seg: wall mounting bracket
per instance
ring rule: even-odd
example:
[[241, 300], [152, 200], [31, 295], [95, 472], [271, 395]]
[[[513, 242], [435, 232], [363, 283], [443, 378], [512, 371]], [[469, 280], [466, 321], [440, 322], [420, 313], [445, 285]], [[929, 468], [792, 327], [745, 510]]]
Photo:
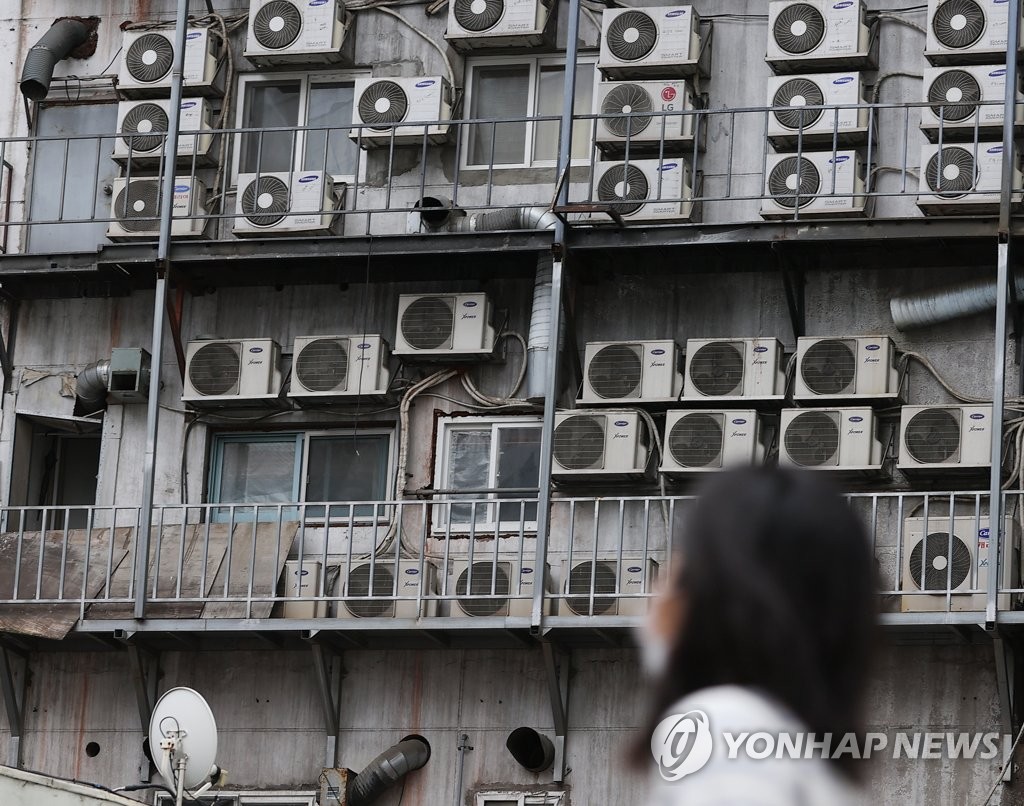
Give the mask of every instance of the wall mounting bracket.
[[6, 645], [0, 645], [0, 680], [10, 735], [6, 764], [11, 767], [20, 768], [22, 764], [22, 741], [24, 734], [24, 716], [26, 692], [29, 674], [28, 655]]
[[547, 640], [541, 643], [554, 727], [554, 739], [555, 757], [553, 765], [553, 780], [559, 783], [563, 782], [568, 771], [565, 752], [568, 721], [569, 680], [571, 668], [571, 657], [569, 652]]

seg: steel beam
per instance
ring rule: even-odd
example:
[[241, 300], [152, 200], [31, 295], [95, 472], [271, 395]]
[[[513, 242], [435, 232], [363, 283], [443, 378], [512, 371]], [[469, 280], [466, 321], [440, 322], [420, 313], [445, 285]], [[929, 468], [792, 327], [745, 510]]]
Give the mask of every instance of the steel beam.
[[[992, 634], [996, 675], [996, 679], [999, 698], [1002, 733], [1006, 736], [1015, 736], [1018, 729], [1015, 706], [1016, 701], [1015, 692], [1015, 655], [1013, 643], [996, 631]], [[1013, 768], [1012, 757], [1004, 757], [1003, 768], [1003, 781], [1008, 782], [1012, 780]]]
[[555, 757], [553, 765], [553, 780], [558, 783], [564, 782], [568, 770], [566, 763], [566, 742], [568, 727], [569, 680], [571, 669], [571, 657], [568, 651], [560, 649], [551, 641], [544, 641], [541, 645], [554, 727], [554, 739]]
[[310, 646], [318, 689], [320, 694], [327, 737], [324, 767], [332, 768], [337, 766], [340, 734], [340, 705], [342, 680], [344, 676], [343, 659], [340, 653], [321, 643], [311, 642]]
[[[129, 642], [124, 645], [128, 656], [133, 689], [134, 689], [143, 737], [148, 738], [150, 721], [157, 697], [159, 678], [159, 654], [149, 651], [135, 643]], [[140, 781], [147, 782], [151, 780], [153, 768], [150, 758], [143, 757], [139, 761]], [[151, 755], [158, 749], [151, 748]]]
[[27, 655], [18, 652], [6, 646], [0, 646], [0, 680], [10, 735], [6, 764], [11, 767], [20, 768], [22, 764], [22, 741], [24, 734], [24, 711], [27, 682], [29, 671]]

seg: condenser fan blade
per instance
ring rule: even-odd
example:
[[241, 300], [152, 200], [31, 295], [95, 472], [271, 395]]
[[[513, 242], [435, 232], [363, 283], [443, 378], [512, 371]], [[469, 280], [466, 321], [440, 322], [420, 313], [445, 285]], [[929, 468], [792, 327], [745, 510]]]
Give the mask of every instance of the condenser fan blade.
[[168, 116], [164, 109], [154, 103], [143, 103], [132, 107], [124, 117], [121, 131], [123, 140], [133, 152], [150, 152], [160, 148], [169, 125]]
[[454, 0], [453, 12], [456, 20], [463, 29], [477, 33], [486, 32], [495, 26], [501, 19], [504, 14], [505, 6], [503, 0]]
[[648, 14], [638, 10], [630, 10], [617, 15], [608, 26], [606, 40], [608, 48], [615, 57], [622, 61], [637, 61], [645, 57], [653, 50], [658, 39], [658, 29], [656, 23]]
[[794, 78], [784, 83], [775, 93], [772, 104], [775, 107], [787, 107], [778, 109], [773, 113], [780, 125], [792, 130], [806, 129], [819, 121], [824, 113], [824, 109], [804, 109], [808, 106], [820, 106], [824, 104], [824, 96], [818, 84], [806, 78]]
[[981, 88], [977, 80], [969, 73], [963, 70], [950, 70], [942, 73], [933, 81], [928, 90], [928, 101], [934, 105], [930, 108], [935, 116], [946, 122], [962, 122], [977, 112], [977, 104], [982, 98]]
[[975, 0], [947, 0], [936, 9], [932, 22], [932, 29], [937, 40], [947, 48], [960, 50], [968, 48], [973, 45], [981, 38], [986, 26], [985, 12]]
[[590, 361], [587, 370], [588, 379], [591, 387], [598, 396], [607, 399], [634, 397], [639, 395], [642, 376], [642, 367], [640, 358], [636, 350], [627, 345], [610, 345], [599, 350]]
[[286, 0], [274, 0], [265, 5], [258, 11], [253, 20], [253, 34], [260, 45], [268, 49], [279, 50], [289, 47], [298, 37], [302, 29], [302, 15], [293, 3]]
[[967, 581], [973, 564], [970, 550], [960, 537], [943, 532], [936, 532], [917, 542], [911, 551], [908, 561], [908, 570], [915, 584], [922, 590], [942, 591], [956, 589]]
[[[620, 137], [635, 136], [648, 128], [652, 120], [651, 116], [637, 114], [653, 111], [654, 105], [649, 92], [642, 87], [635, 84], [624, 83], [616, 86], [606, 95], [602, 104], [602, 115], [615, 116], [603, 118], [603, 123], [612, 134]], [[630, 117], [621, 117], [625, 115], [633, 115]]]
[[935, 408], [922, 411], [914, 415], [906, 425], [905, 434], [905, 443], [908, 451], [916, 461], [927, 464], [947, 462], [955, 456], [960, 446], [961, 427], [958, 419], [950, 410]]
[[773, 30], [774, 40], [782, 50], [793, 55], [804, 55], [816, 49], [825, 35], [826, 23], [819, 10], [814, 6], [804, 3], [797, 3], [786, 7], [777, 15]]
[[157, 229], [160, 206], [160, 181], [155, 179], [134, 179], [127, 183], [115, 199], [113, 210], [120, 226], [129, 232], [143, 232]]
[[794, 417], [787, 428], [784, 437], [784, 441], [787, 453], [794, 462], [800, 465], [809, 467], [825, 465], [832, 460], [839, 448], [839, 427], [829, 414], [822, 412], [805, 412]]
[[783, 159], [774, 166], [769, 174], [768, 189], [774, 201], [781, 206], [792, 209], [805, 206], [813, 201], [813, 196], [818, 193], [820, 186], [820, 175], [814, 164], [807, 159], [794, 156]]
[[681, 466], [697, 468], [716, 466], [720, 463], [723, 441], [723, 428], [720, 416], [698, 413], [684, 416], [673, 425], [668, 436], [668, 449], [674, 460]]
[[261, 176], [252, 181], [245, 187], [242, 197], [242, 210], [247, 220], [254, 225], [264, 227], [273, 226], [283, 219], [289, 208], [289, 190], [285, 182], [274, 176]]
[[805, 351], [800, 367], [801, 376], [807, 388], [816, 395], [833, 395], [847, 392], [856, 379], [856, 358], [854, 350], [845, 341], [824, 339], [814, 343]]
[[126, 65], [129, 73], [136, 80], [143, 83], [153, 83], [163, 78], [172, 68], [174, 52], [171, 43], [166, 36], [155, 34], [146, 34], [134, 40], [127, 51], [126, 58]]
[[975, 159], [972, 152], [962, 147], [946, 147], [939, 150], [930, 158], [925, 171], [927, 184], [935, 194], [951, 198], [963, 196], [975, 187], [977, 180]]
[[358, 107], [359, 115], [363, 122], [370, 125], [378, 130], [386, 130], [388, 126], [379, 124], [391, 124], [401, 122], [406, 116], [408, 109], [408, 99], [405, 92], [399, 84], [392, 81], [383, 80], [374, 82], [368, 85], [359, 98]]
[[621, 215], [630, 215], [641, 209], [650, 192], [650, 187], [644, 172], [634, 165], [616, 164], [605, 171], [598, 182], [598, 199], [603, 202], [612, 202], [610, 206]]

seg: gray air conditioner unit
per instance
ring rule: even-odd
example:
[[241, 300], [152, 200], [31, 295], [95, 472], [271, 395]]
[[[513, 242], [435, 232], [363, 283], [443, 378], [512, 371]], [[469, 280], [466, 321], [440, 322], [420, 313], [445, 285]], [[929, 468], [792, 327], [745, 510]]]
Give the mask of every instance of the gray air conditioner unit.
[[796, 367], [793, 400], [811, 402], [825, 400], [831, 401], [872, 399], [895, 400], [901, 393], [895, 346], [888, 336], [855, 336], [830, 338], [800, 337], [797, 343]]
[[[343, 217], [336, 211], [344, 197], [344, 185], [336, 186], [330, 176], [320, 172], [266, 172], [261, 174], [243, 173], [238, 176], [233, 233], [239, 237], [264, 237], [298, 235], [335, 235], [343, 223]], [[341, 198], [334, 196], [339, 190]]]
[[487, 295], [480, 293], [457, 293], [453, 294], [404, 294], [399, 296], [398, 321], [394, 353], [408, 360], [418, 358], [434, 361], [480, 359], [494, 353], [495, 331], [491, 324], [492, 306]]
[[834, 138], [839, 145], [858, 145], [867, 142], [869, 113], [864, 98], [862, 75], [858, 72], [830, 73], [772, 77], [768, 79], [767, 104], [773, 108], [768, 121], [767, 138], [778, 148], [794, 148], [798, 145], [822, 145], [831, 147]]
[[[108, 226], [107, 237], [113, 241], [156, 240], [159, 236], [160, 223], [159, 219], [162, 194], [162, 180], [155, 177], [136, 177], [130, 178], [118, 177], [113, 180], [110, 216], [113, 220]], [[179, 176], [174, 178], [174, 188], [172, 208], [171, 237], [185, 239], [199, 239], [203, 237], [208, 221], [205, 217], [207, 213], [204, 205], [206, 193], [203, 183], [190, 176]]]
[[447, 589], [449, 594], [455, 597], [451, 603], [450, 615], [454, 617], [529, 617], [532, 612], [534, 591], [537, 584], [547, 585], [548, 569], [545, 564], [539, 580], [533, 563], [522, 562], [517, 559], [492, 558], [482, 560], [462, 560], [454, 562]]
[[313, 399], [359, 396], [382, 396], [386, 394], [390, 378], [388, 363], [390, 352], [388, 344], [380, 335], [352, 336], [315, 336], [297, 337], [294, 342], [291, 384], [288, 394], [292, 398]]
[[[922, 147], [920, 182], [917, 205], [926, 215], [961, 214], [990, 215], [998, 212], [1002, 180], [1003, 145], [1000, 141], [944, 145], [926, 145]], [[1011, 200], [1014, 205], [1020, 203], [1022, 179], [1018, 155], [1014, 146], [1011, 186], [1013, 190]]]
[[658, 562], [642, 556], [599, 555], [596, 561], [592, 558], [574, 558], [562, 562], [562, 589], [563, 597], [559, 599], [558, 615], [599, 616], [641, 616], [647, 613], [650, 598], [644, 595], [653, 591], [658, 575]]
[[870, 31], [866, 21], [866, 4], [861, 0], [777, 0], [768, 4], [768, 42], [766, 60], [775, 72], [813, 72], [829, 69], [871, 69], [877, 65], [877, 46], [873, 47]]
[[244, 56], [257, 65], [268, 66], [291, 64], [312, 64], [335, 63], [343, 60], [342, 49], [351, 19], [346, 13], [343, 0], [250, 0], [248, 32]]
[[679, 349], [674, 341], [647, 341], [643, 342], [590, 342], [585, 347], [584, 378], [581, 402], [589, 404], [608, 403], [673, 401], [677, 399], [681, 390], [681, 377], [678, 371]]
[[999, 63], [1004, 61], [1008, 42], [1008, 28], [1010, 3], [1006, 0], [929, 0], [928, 5], [925, 56], [933, 65], [980, 63]]
[[[117, 138], [114, 143], [112, 158], [124, 165], [129, 159], [140, 165], [158, 165], [163, 155], [165, 139], [169, 126], [169, 100], [154, 99], [141, 101], [124, 101], [118, 104]], [[211, 150], [214, 135], [211, 129], [211, 112], [209, 102], [202, 98], [185, 98], [180, 105], [179, 137], [177, 143], [178, 165], [190, 166], [194, 157], [197, 165], [210, 165], [213, 161]]]
[[867, 212], [862, 165], [857, 151], [841, 151], [805, 152], [801, 155], [789, 154], [776, 154], [767, 156], [764, 195], [760, 215], [767, 219], [852, 217], [865, 216]]
[[692, 149], [698, 122], [695, 97], [687, 81], [681, 79], [622, 82], [600, 82], [593, 111], [599, 115], [596, 127], [596, 142], [603, 152], [622, 154], [628, 144], [631, 153], [657, 153], [663, 146], [668, 154], [673, 149]]
[[257, 402], [277, 399], [281, 390], [280, 346], [270, 339], [193, 340], [186, 346], [186, 369], [182, 401], [193, 404], [221, 405], [249, 401]]
[[780, 431], [779, 464], [783, 466], [798, 467], [812, 470], [877, 472], [881, 470], [883, 458], [881, 445], [876, 436], [874, 411], [869, 408], [842, 408], [838, 409], [783, 409], [781, 416]]
[[627, 221], [689, 220], [694, 214], [692, 183], [689, 166], [683, 159], [666, 159], [660, 162], [656, 159], [641, 159], [625, 161], [602, 161], [594, 164], [594, 189], [595, 201], [607, 205]]
[[480, 49], [510, 47], [536, 47], [549, 44], [554, 35], [555, 17], [552, 13], [558, 0], [451, 0], [448, 4], [448, 19], [445, 37], [457, 51], [469, 52]]
[[688, 401], [711, 399], [718, 401], [729, 398], [758, 399], [781, 399], [785, 391], [785, 376], [782, 345], [774, 338], [742, 338], [738, 339], [689, 339], [686, 344], [686, 367], [683, 397]]
[[[174, 29], [130, 30], [124, 32], [122, 40], [122, 53], [117, 89], [128, 98], [164, 97], [170, 93], [174, 60]], [[209, 28], [191, 25], [187, 31], [183, 70], [184, 91], [188, 94], [214, 95], [220, 92], [215, 86], [218, 65], [216, 54], [217, 43]]]
[[[984, 140], [999, 140], [1005, 116], [1005, 92], [1006, 68], [999, 65], [980, 66], [932, 67], [924, 69], [924, 99], [929, 105], [921, 109], [921, 129], [932, 142], [950, 143], [960, 141], [973, 142], [976, 136]], [[1024, 125], [1024, 95], [1018, 89], [1015, 110], [1015, 125]]]
[[684, 77], [698, 73], [707, 75], [707, 54], [704, 49], [704, 41], [700, 32], [700, 18], [691, 5], [678, 6], [649, 6], [641, 8], [610, 8], [603, 11], [601, 42], [598, 68], [605, 77], [615, 79]]
[[447, 142], [453, 103], [453, 92], [448, 80], [440, 76], [410, 78], [356, 78], [354, 84], [354, 101], [349, 136], [364, 148], [399, 146], [408, 145], [421, 146], [425, 139], [427, 143], [437, 145]]
[[650, 462], [650, 436], [644, 421], [638, 411], [622, 410], [578, 410], [556, 414], [553, 442], [553, 475], [559, 480], [593, 480], [594, 476], [610, 478], [632, 478], [646, 476]]
[[341, 590], [342, 599], [336, 612], [339, 618], [411, 618], [430, 617], [436, 614], [436, 597], [437, 589], [437, 570], [431, 563], [418, 560], [401, 560], [396, 564], [394, 560], [385, 558], [365, 559], [353, 559], [348, 567], [342, 567]]
[[762, 423], [756, 410], [669, 410], [666, 415], [663, 459], [659, 472], [675, 475], [699, 474], [738, 467], [744, 467], [761, 464], [764, 460], [765, 450], [762, 440]]
[[938, 474], [971, 471], [987, 472], [991, 465], [992, 438], [999, 430], [992, 421], [992, 405], [957, 405], [953, 406], [904, 406], [901, 411], [900, 432], [899, 469], [908, 475], [926, 472]]

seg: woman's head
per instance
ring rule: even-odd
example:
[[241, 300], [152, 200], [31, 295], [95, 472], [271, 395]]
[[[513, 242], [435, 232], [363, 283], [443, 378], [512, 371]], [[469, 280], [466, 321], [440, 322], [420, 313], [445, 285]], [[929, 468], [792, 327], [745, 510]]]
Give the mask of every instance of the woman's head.
[[712, 685], [731, 684], [757, 687], [788, 707], [815, 733], [860, 732], [860, 713], [876, 621], [875, 561], [863, 529], [848, 505], [819, 474], [758, 468], [716, 475], [705, 487], [675, 541], [676, 565], [674, 575], [653, 607], [648, 626], [648, 644], [664, 646], [663, 652], [648, 653], [662, 669], [656, 716], [682, 696]]

